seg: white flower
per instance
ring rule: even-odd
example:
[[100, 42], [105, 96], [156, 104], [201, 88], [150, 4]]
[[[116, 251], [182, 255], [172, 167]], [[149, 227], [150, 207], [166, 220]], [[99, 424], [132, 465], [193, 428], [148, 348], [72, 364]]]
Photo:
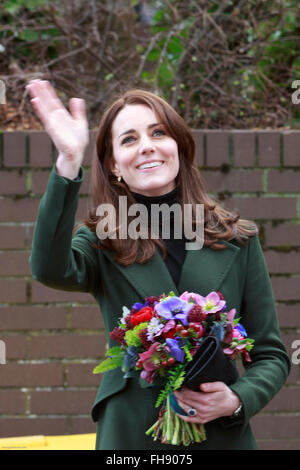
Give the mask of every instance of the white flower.
[[130, 312], [130, 310], [125, 306], [122, 307], [123, 315], [120, 319], [120, 323], [123, 324], [125, 324], [125, 318]]
[[158, 319], [159, 318], [153, 317], [149, 323], [147, 329], [147, 339], [150, 341], [152, 341], [154, 335], [156, 335], [164, 326], [164, 324], [160, 323], [160, 320]]

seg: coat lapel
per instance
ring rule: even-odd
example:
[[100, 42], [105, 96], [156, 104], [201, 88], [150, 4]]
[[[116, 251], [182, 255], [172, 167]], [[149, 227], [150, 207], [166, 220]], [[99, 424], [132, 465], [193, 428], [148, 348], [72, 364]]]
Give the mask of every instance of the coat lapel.
[[158, 296], [164, 292], [166, 294], [173, 290], [177, 296], [186, 291], [198, 293], [206, 296], [209, 292], [218, 290], [224, 280], [229, 272], [240, 249], [240, 248], [226, 241], [221, 242], [226, 245], [226, 249], [216, 251], [204, 246], [201, 250], [193, 250], [187, 251], [186, 257], [183, 265], [179, 284], [177, 288], [160, 254], [157, 250], [153, 257], [145, 264], [140, 264], [136, 263], [126, 267], [117, 263], [114, 259], [114, 253], [105, 249], [101, 250], [105, 255], [123, 275], [142, 299], [152, 295]]
[[186, 291], [198, 293], [201, 295], [206, 296], [209, 292], [219, 290], [222, 283], [228, 274], [240, 250], [239, 247], [223, 240], [221, 243], [225, 244], [227, 248], [222, 250], [214, 250], [205, 246], [201, 249], [188, 251], [186, 257], [182, 270], [178, 288], [179, 292], [182, 293]]
[[140, 264], [136, 263], [129, 266], [124, 266], [118, 263], [114, 259], [114, 254], [104, 248], [102, 251], [125, 277], [126, 279], [136, 291], [138, 295], [142, 297], [143, 299], [150, 296], [158, 296], [164, 292], [167, 294], [171, 291], [178, 295], [178, 290], [164, 262], [158, 251], [156, 251], [153, 257], [145, 264]]

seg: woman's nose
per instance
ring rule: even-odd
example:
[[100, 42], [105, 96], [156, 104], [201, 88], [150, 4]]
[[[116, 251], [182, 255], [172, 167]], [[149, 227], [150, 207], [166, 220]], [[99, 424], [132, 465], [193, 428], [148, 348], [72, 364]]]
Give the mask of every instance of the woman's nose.
[[145, 154], [153, 153], [155, 151], [154, 147], [152, 143], [148, 138], [145, 138], [141, 140], [140, 149], [140, 153]]

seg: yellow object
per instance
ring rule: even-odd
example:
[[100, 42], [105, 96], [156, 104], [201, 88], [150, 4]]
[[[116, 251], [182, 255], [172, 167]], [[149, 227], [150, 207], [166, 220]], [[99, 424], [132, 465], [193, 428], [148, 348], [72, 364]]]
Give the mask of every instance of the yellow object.
[[35, 436], [14, 437], [8, 438], [0, 438], [0, 450], [95, 450], [96, 434], [80, 434], [78, 435], [48, 436], [39, 435]]

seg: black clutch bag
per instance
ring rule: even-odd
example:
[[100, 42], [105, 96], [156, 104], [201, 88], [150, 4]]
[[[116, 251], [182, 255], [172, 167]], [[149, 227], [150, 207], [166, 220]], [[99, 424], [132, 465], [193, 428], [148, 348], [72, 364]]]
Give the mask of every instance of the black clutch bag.
[[202, 383], [219, 381], [223, 382], [227, 385], [233, 384], [239, 376], [238, 372], [232, 360], [229, 359], [224, 353], [219, 340], [213, 336], [207, 336], [200, 344], [192, 360], [187, 364], [186, 371], [185, 385], [195, 391], [199, 391], [199, 385]]

